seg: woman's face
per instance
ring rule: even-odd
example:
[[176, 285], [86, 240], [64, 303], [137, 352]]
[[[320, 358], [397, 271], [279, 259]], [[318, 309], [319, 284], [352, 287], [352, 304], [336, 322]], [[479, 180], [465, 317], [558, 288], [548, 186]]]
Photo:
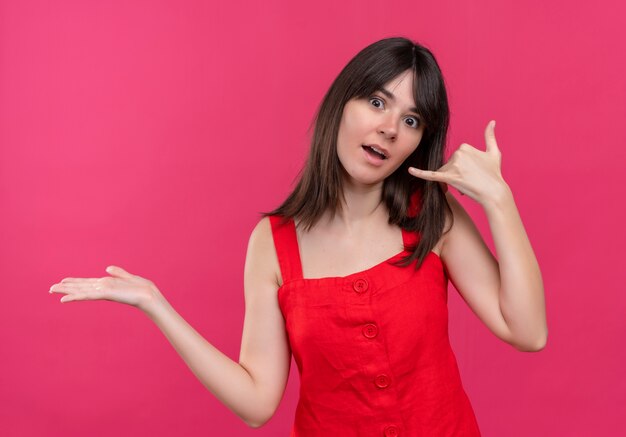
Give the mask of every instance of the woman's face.
[[[345, 105], [340, 123], [337, 142], [337, 153], [344, 170], [344, 176], [351, 183], [370, 185], [380, 183], [395, 171], [418, 146], [423, 134], [424, 129], [421, 119], [416, 111], [414, 102], [411, 70], [407, 70], [370, 96], [359, 99], [351, 99]], [[366, 144], [385, 154], [384, 158], [371, 148]]]

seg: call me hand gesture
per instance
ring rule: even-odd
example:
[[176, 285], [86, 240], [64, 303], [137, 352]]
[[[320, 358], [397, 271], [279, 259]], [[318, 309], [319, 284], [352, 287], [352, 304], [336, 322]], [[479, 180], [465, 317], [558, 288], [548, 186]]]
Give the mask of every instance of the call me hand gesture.
[[491, 322], [490, 329], [505, 341], [522, 351], [537, 351], [545, 347], [548, 335], [543, 282], [539, 265], [525, 230], [511, 190], [501, 175], [501, 153], [496, 143], [494, 131], [496, 121], [490, 120], [485, 131], [486, 151], [481, 151], [467, 144], [461, 144], [446, 163], [436, 171], [428, 171], [409, 167], [409, 173], [419, 178], [453, 186], [462, 194], [466, 194], [481, 204], [486, 214], [497, 255], [497, 260], [486, 246], [478, 230], [469, 216], [452, 195], [448, 202], [453, 211], [455, 230], [448, 235], [442, 253], [448, 271], [459, 286], [459, 291], [477, 315], [482, 311], [484, 323]]
[[467, 195], [482, 205], [495, 199], [500, 195], [502, 188], [506, 184], [501, 174], [501, 152], [497, 145], [494, 132], [495, 126], [495, 120], [491, 120], [485, 130], [486, 151], [483, 152], [466, 143], [461, 144], [446, 163], [436, 171], [421, 170], [410, 166], [408, 172], [419, 178], [452, 185], [463, 195]]

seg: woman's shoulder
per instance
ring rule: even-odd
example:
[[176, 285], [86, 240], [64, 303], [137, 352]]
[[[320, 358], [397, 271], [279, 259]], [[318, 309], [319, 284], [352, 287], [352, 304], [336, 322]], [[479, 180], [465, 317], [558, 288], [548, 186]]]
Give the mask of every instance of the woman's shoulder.
[[459, 226], [459, 221], [467, 218], [471, 219], [461, 204], [451, 192], [447, 191], [445, 195], [446, 202], [449, 208], [444, 208], [445, 219], [441, 241], [442, 253], [443, 251], [443, 247], [450, 238], [454, 238], [455, 232], [453, 232], [453, 227], [458, 228]]
[[248, 249], [246, 259], [246, 264], [262, 263], [267, 271], [271, 271], [272, 275], [276, 278], [277, 283], [279, 283], [280, 271], [278, 259], [274, 243], [271, 220], [269, 216], [263, 216], [257, 223], [253, 229], [249, 238]]
[[284, 217], [277, 215], [266, 215], [259, 219], [252, 231], [249, 239], [265, 247], [273, 248], [274, 244], [273, 239], [273, 228], [277, 225], [283, 223]]

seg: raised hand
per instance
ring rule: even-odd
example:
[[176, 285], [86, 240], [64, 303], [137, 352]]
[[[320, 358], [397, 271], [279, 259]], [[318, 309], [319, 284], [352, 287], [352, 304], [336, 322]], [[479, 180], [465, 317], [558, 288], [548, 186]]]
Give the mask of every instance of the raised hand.
[[108, 300], [122, 303], [137, 307], [144, 310], [161, 294], [152, 281], [130, 273], [117, 266], [109, 266], [106, 270], [111, 276], [99, 278], [65, 278], [59, 283], [53, 285], [50, 289], [50, 293], [62, 293], [66, 295], [60, 299], [61, 303], [84, 300]]
[[409, 173], [419, 178], [452, 185], [462, 194], [467, 195], [481, 204], [496, 198], [506, 184], [501, 173], [501, 152], [497, 145], [494, 132], [495, 126], [495, 120], [491, 120], [485, 130], [486, 152], [481, 151], [468, 144], [464, 143], [453, 153], [448, 161], [436, 171], [423, 170], [412, 167], [408, 169]]

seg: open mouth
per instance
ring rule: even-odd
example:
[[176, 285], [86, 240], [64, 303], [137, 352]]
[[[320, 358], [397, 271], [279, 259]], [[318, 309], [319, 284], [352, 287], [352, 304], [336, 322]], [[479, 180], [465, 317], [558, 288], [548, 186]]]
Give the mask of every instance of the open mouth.
[[386, 157], [382, 152], [375, 149], [370, 146], [365, 145], [361, 145], [366, 151], [367, 152], [374, 157], [380, 159], [387, 159], [387, 155]]

